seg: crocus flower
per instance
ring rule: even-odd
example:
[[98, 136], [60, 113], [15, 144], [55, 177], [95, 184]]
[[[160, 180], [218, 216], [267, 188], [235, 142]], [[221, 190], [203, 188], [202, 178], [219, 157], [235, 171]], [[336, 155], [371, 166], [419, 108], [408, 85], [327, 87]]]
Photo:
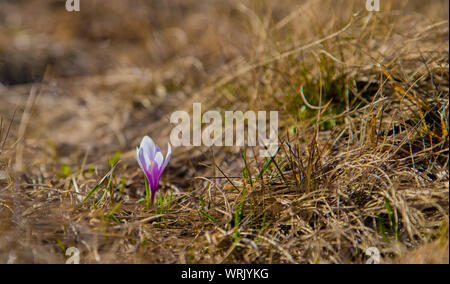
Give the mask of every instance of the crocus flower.
[[160, 149], [149, 136], [145, 136], [142, 141], [140, 145], [137, 149], [137, 159], [140, 166], [142, 170], [145, 174], [151, 191], [151, 203], [153, 204], [162, 174], [167, 166], [170, 160], [172, 152], [170, 143], [168, 143], [168, 150], [165, 160], [163, 157], [162, 153]]

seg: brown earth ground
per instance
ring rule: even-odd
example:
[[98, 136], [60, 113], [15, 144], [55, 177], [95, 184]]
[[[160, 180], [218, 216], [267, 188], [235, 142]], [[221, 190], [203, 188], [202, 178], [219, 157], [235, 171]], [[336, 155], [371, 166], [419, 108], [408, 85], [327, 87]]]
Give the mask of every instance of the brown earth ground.
[[[209, 1], [81, 0], [81, 13], [68, 13], [63, 0], [0, 1], [0, 263], [65, 263], [67, 247], [78, 248], [82, 263], [364, 263], [368, 260], [367, 249], [373, 246], [379, 250], [384, 263], [449, 263], [448, 237], [449, 195], [448, 164], [449, 50], [448, 1], [382, 1], [381, 12], [367, 12], [363, 0], [333, 1], [260, 1], [253, 0]], [[204, 110], [279, 111], [279, 149], [274, 159], [264, 159], [253, 155], [259, 148], [219, 147], [177, 147], [160, 185], [164, 197], [151, 207], [146, 205], [144, 178], [135, 159], [135, 149], [144, 135], [149, 135], [165, 150], [171, 132], [170, 115], [175, 110], [192, 110], [193, 102], [201, 102]]]

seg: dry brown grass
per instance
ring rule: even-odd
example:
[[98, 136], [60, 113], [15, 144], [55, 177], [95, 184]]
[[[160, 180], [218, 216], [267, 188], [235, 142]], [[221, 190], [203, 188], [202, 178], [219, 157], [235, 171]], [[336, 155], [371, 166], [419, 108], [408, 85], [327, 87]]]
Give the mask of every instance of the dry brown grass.
[[[169, 5], [156, 1], [133, 1], [133, 6], [124, 1], [84, 1], [80, 16], [65, 13], [61, 1], [47, 0], [22, 3], [0, 2], [0, 82], [8, 83], [0, 89], [0, 206], [0, 264], [12, 259], [18, 263], [61, 263], [66, 261], [65, 248], [80, 248], [82, 263], [364, 263], [366, 248], [377, 247], [386, 263], [448, 263], [448, 216], [449, 194], [448, 171], [448, 115], [449, 93], [448, 3], [444, 1], [400, 1], [384, 3], [382, 13], [367, 13], [363, 1], [348, 1], [340, 6], [331, 1], [282, 1], [276, 4], [268, 1], [171, 1]], [[264, 159], [251, 157], [255, 150], [232, 148], [177, 148], [162, 183], [162, 192], [173, 195], [170, 210], [158, 210], [137, 202], [144, 197], [144, 181], [134, 157], [136, 147], [144, 135], [149, 135], [164, 146], [170, 134], [169, 116], [172, 111], [192, 108], [192, 102], [202, 102], [204, 109], [231, 110], [278, 110], [280, 117], [280, 152], [266, 168]], [[96, 195], [83, 204], [83, 199], [110, 170], [109, 161], [118, 150], [122, 156], [108, 187], [105, 183]], [[32, 10], [35, 18], [25, 17]]]

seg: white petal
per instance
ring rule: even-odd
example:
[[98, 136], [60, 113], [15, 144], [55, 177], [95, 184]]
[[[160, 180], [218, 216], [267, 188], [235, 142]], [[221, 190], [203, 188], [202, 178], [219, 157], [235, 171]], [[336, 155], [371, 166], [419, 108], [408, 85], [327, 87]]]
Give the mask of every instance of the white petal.
[[143, 147], [148, 146], [155, 143], [153, 141], [149, 136], [144, 136], [142, 140], [141, 141], [140, 148], [145, 148]]
[[170, 160], [172, 154], [172, 150], [171, 145], [172, 144], [168, 143], [168, 151], [166, 155], [166, 160], [170, 159], [168, 160]]
[[171, 144], [169, 142], [168, 144], [168, 152], [167, 152], [163, 167], [165, 169], [167, 166], [171, 158], [172, 152]]
[[153, 160], [155, 156], [156, 148], [156, 146], [154, 142], [149, 136], [145, 136], [142, 141], [141, 144], [141, 148], [144, 149], [144, 154], [146, 157], [148, 156], [150, 160]]
[[142, 164], [140, 160], [139, 153], [139, 147], [137, 147], [136, 150], [136, 157], [140, 167], [142, 168]]
[[161, 169], [162, 164], [163, 166], [164, 159], [162, 154], [160, 153], [162, 152], [157, 152], [155, 157], [155, 161], [158, 165], [158, 169]]
[[146, 157], [143, 149], [141, 148], [140, 148], [137, 150], [138, 162], [142, 170], [147, 171], [149, 163], [149, 161]]

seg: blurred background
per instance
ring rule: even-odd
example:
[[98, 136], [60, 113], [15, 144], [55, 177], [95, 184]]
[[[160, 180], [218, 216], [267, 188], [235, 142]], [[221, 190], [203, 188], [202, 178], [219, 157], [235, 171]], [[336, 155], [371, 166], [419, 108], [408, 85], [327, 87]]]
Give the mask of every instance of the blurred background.
[[[110, 70], [133, 67], [144, 68], [157, 68], [174, 61], [191, 57], [206, 73], [212, 72], [240, 56], [249, 58], [261, 39], [260, 30], [266, 31], [265, 38], [273, 44], [271, 48], [284, 43], [285, 36], [290, 30], [284, 30], [280, 33], [266, 28], [273, 23], [277, 23], [298, 7], [303, 6], [302, 14], [295, 19], [301, 26], [295, 27], [307, 38], [317, 30], [327, 28], [327, 22], [337, 27], [339, 22], [343, 23], [355, 12], [364, 10], [366, 1], [321, 1], [313, 5], [308, 5], [309, 1], [238, 1], [234, 0], [224, 1], [217, 0], [199, 1], [183, 0], [161, 1], [141, 0], [129, 1], [113, 0], [109, 1], [97, 0], [81, 1], [81, 12], [68, 13], [65, 9], [65, 0], [0, 0], [0, 83], [6, 86], [40, 81], [44, 78], [86, 76], [106, 73]], [[416, 0], [404, 1], [381, 1], [382, 9], [400, 10], [407, 14], [421, 14], [423, 18], [431, 22], [434, 19], [448, 19], [448, 1], [436, 0], [425, 2]], [[270, 14], [264, 21], [273, 21], [272, 23], [262, 22], [258, 23], [258, 18]]]

